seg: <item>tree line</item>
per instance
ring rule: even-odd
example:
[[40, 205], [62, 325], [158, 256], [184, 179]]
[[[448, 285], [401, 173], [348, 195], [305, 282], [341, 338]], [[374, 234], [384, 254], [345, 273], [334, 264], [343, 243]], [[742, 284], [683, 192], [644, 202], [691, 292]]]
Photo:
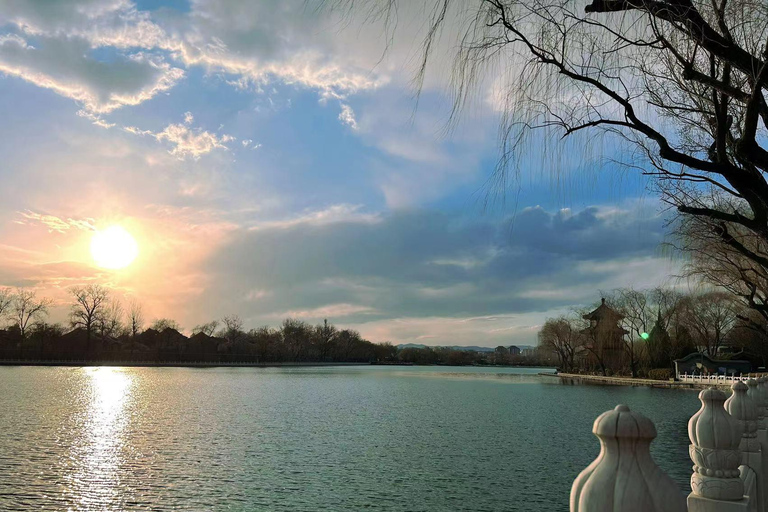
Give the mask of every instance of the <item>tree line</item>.
[[338, 328], [326, 320], [316, 325], [294, 318], [285, 319], [278, 328], [265, 326], [247, 330], [241, 318], [233, 315], [194, 326], [189, 337], [182, 333], [182, 327], [173, 319], [161, 318], [148, 322], [140, 303], [134, 299], [123, 303], [106, 287], [99, 285], [74, 286], [68, 290], [71, 300], [68, 325], [46, 322], [52, 300], [37, 297], [36, 292], [23, 289], [0, 288], [0, 317], [8, 322], [8, 327], [0, 332], [0, 360], [24, 360], [47, 361], [63, 360], [99, 362], [122, 361], [157, 363], [170, 362], [212, 362], [277, 363], [343, 362], [360, 363], [468, 365], [473, 364], [523, 364], [537, 362], [529, 358], [503, 358], [493, 353], [480, 353], [437, 347], [409, 347], [401, 349], [389, 342], [374, 343], [365, 339], [355, 330]]
[[768, 359], [768, 345], [764, 332], [754, 328], [751, 308], [734, 295], [720, 290], [686, 294], [663, 288], [644, 290], [624, 288], [605, 294], [606, 305], [622, 317], [617, 322], [622, 331], [616, 336], [623, 356], [609, 360], [596, 338], [589, 320], [584, 318], [594, 307], [577, 309], [569, 314], [546, 320], [539, 333], [539, 345], [556, 355], [559, 368], [568, 372], [597, 372], [605, 374], [658, 377], [663, 378], [673, 375], [674, 361], [694, 352], [701, 352], [715, 359], [730, 359], [736, 357], [749, 360], [756, 366], [765, 366]]

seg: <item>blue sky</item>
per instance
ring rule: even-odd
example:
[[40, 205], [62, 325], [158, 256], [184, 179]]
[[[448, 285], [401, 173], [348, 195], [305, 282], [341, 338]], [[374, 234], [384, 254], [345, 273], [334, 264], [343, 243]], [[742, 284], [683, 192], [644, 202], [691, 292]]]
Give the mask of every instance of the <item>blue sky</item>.
[[[421, 33], [418, 2], [405, 14], [386, 53], [381, 27], [306, 8], [305, 2], [198, 1], [146, 2], [85, 0], [38, 2], [0, 0], [0, 170], [4, 185], [0, 190], [0, 285], [29, 287], [56, 300], [51, 319], [66, 321], [69, 286], [97, 282], [113, 288], [115, 298], [140, 300], [149, 318], [173, 316], [186, 328], [229, 314], [239, 314], [249, 327], [276, 325], [288, 315], [356, 328], [371, 340], [453, 345], [532, 344], [544, 318], [599, 299], [598, 290], [623, 286], [648, 287], [667, 282], [680, 263], [664, 256], [659, 246], [665, 237], [664, 218], [641, 176], [603, 163], [599, 156], [622, 157], [611, 143], [597, 143], [598, 151], [584, 152], [591, 135], [552, 146], [537, 133], [528, 140], [504, 191], [491, 185], [498, 152], [499, 107], [494, 103], [493, 80], [479, 86], [477, 98], [451, 132], [445, 133], [451, 102], [449, 90], [451, 39], [441, 40], [416, 108], [412, 81]], [[115, 224], [125, 227], [138, 241], [140, 253], [134, 265], [117, 272], [98, 268], [88, 251], [93, 232]]]

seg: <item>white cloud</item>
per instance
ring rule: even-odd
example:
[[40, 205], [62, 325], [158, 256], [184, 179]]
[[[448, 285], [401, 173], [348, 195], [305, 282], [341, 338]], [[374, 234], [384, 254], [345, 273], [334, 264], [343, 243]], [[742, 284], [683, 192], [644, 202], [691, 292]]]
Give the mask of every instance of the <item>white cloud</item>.
[[44, 214], [27, 210], [16, 213], [22, 218], [16, 221], [17, 224], [41, 224], [47, 227], [50, 232], [64, 233], [72, 228], [80, 230], [91, 231], [96, 231], [94, 219], [85, 219], [61, 218], [54, 215]]
[[229, 149], [226, 144], [235, 140], [233, 136], [226, 134], [220, 135], [198, 128], [194, 128], [188, 125], [193, 121], [193, 117], [188, 111], [185, 115], [184, 124], [170, 124], [158, 133], [150, 130], [145, 130], [132, 126], [123, 127], [127, 132], [143, 136], [150, 136], [161, 142], [168, 142], [173, 146], [169, 153], [179, 158], [183, 159], [190, 157], [197, 160], [203, 155], [209, 153], [215, 149]]
[[358, 130], [359, 128], [355, 117], [355, 113], [349, 105], [345, 104], [341, 104], [341, 111], [338, 117], [340, 121], [348, 126], [353, 130]]
[[184, 75], [184, 71], [171, 66], [160, 57], [140, 52], [124, 55], [118, 55], [110, 62], [93, 58], [91, 45], [87, 40], [75, 37], [59, 37], [37, 36], [38, 46], [32, 46], [21, 36], [10, 34], [0, 39], [0, 73], [19, 78], [77, 101], [89, 112], [98, 114], [110, 112], [125, 106], [137, 105], [173, 87]]
[[337, 204], [321, 210], [309, 211], [294, 217], [282, 220], [261, 222], [250, 228], [250, 230], [255, 231], [274, 228], [283, 229], [303, 225], [310, 225], [319, 226], [340, 223], [344, 222], [363, 223], [369, 224], [379, 222], [381, 218], [380, 214], [366, 213], [361, 211], [363, 205]]
[[294, 310], [278, 313], [272, 315], [275, 319], [294, 318], [298, 318], [312, 320], [318, 319], [347, 317], [352, 315], [367, 314], [371, 314], [376, 313], [374, 309], [370, 307], [345, 303], [334, 304], [306, 310]]

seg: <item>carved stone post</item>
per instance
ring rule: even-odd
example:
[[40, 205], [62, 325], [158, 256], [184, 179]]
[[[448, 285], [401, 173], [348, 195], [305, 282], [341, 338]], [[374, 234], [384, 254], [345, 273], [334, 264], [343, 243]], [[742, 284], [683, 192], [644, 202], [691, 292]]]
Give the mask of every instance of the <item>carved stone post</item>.
[[724, 409], [725, 393], [714, 388], [700, 391], [699, 398], [703, 407], [689, 420], [688, 429], [690, 441], [689, 452], [694, 465], [691, 480], [692, 491], [688, 498], [688, 512], [705, 512], [714, 510], [729, 511], [745, 511], [749, 509], [748, 499], [744, 497], [744, 484], [740, 477], [739, 466], [741, 462], [741, 455], [738, 449], [741, 441], [740, 424]]
[[[762, 402], [764, 410], [764, 416], [768, 417], [768, 377], [764, 376], [757, 379], [758, 385], [758, 389], [762, 397]], [[768, 428], [768, 421], [767, 426]]]
[[605, 412], [595, 420], [592, 432], [600, 439], [601, 451], [597, 458], [577, 477], [572, 486], [570, 498], [570, 512], [683, 512], [687, 510], [685, 499], [673, 480], [656, 465], [650, 454], [650, 444], [657, 434], [653, 421], [640, 414], [631, 412], [626, 405], [618, 405], [615, 409]]
[[753, 400], [748, 394], [748, 386], [741, 380], [732, 385], [733, 395], [725, 402], [726, 410], [740, 423], [742, 434], [742, 439], [739, 447], [742, 454], [742, 466], [740, 467], [742, 478], [745, 482], [745, 491], [751, 499], [755, 499], [759, 510], [765, 510], [764, 504], [765, 500], [764, 473], [760, 443], [757, 437], [757, 422], [758, 418], [756, 405]]
[[764, 396], [763, 392], [759, 389], [759, 385], [757, 379], [749, 379], [746, 383], [748, 388], [747, 395], [753, 402], [755, 406], [757, 418], [757, 424], [758, 432], [760, 429], [765, 430], [766, 426], [765, 421], [765, 411]]

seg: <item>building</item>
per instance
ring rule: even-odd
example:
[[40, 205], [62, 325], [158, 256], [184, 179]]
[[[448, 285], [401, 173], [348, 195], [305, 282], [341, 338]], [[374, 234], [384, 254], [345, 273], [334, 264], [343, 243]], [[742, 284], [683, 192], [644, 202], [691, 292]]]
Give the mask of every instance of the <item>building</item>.
[[508, 353], [512, 356], [516, 356], [521, 354], [521, 350], [519, 347], [515, 346], [510, 346], [508, 349]]
[[705, 354], [700, 352], [694, 352], [680, 359], [674, 360], [676, 377], [684, 374], [693, 375], [707, 375], [711, 374], [728, 375], [737, 375], [737, 376], [751, 372], [752, 368], [750, 361], [741, 360], [716, 360], [711, 358]]
[[584, 354], [587, 363], [604, 370], [608, 368], [617, 369], [624, 367], [625, 356], [624, 337], [628, 332], [619, 325], [624, 316], [606, 304], [605, 298], [601, 298], [601, 305], [591, 312], [582, 317], [591, 324], [580, 332], [587, 338], [585, 345], [586, 350]]

